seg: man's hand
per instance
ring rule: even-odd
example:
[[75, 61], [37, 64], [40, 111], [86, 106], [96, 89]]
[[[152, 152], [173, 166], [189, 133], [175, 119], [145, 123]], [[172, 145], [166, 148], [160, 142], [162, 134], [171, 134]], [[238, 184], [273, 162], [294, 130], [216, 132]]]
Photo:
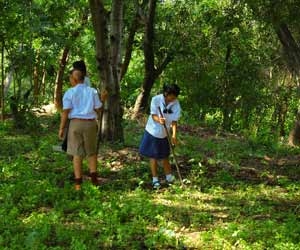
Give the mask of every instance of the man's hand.
[[105, 89], [103, 89], [100, 94], [100, 98], [101, 102], [105, 102], [107, 100], [108, 96], [108, 91]]
[[59, 128], [59, 132], [58, 135], [60, 139], [63, 139], [64, 137], [64, 128], [66, 128], [68, 117], [68, 115], [71, 109], [65, 109], [61, 114], [61, 120]]
[[59, 131], [58, 135], [59, 139], [63, 140], [64, 138], [64, 129], [59, 129]]

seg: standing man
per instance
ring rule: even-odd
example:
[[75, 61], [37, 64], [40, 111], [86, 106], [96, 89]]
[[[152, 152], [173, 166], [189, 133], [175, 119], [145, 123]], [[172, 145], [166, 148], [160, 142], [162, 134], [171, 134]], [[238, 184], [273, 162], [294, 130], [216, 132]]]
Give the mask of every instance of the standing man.
[[68, 142], [67, 153], [73, 156], [73, 162], [75, 181], [75, 190], [80, 190], [82, 179], [82, 162], [84, 157], [87, 157], [91, 179], [91, 180], [94, 185], [98, 185], [97, 172], [97, 125], [96, 121], [97, 115], [101, 110], [102, 106], [97, 90], [84, 84], [84, 75], [80, 70], [74, 69], [70, 75], [70, 82], [72, 86], [64, 95], [63, 100], [63, 111], [61, 117], [59, 132], [59, 138], [63, 140], [63, 132], [67, 124], [67, 120], [70, 119], [70, 122], [68, 134]]

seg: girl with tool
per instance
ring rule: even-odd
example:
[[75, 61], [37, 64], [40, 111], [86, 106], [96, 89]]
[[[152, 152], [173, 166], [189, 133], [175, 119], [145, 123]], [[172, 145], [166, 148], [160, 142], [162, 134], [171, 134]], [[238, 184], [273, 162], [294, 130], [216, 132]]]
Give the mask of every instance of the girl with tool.
[[[147, 122], [139, 150], [140, 154], [150, 158], [150, 165], [152, 176], [152, 182], [153, 188], [157, 189], [160, 188], [160, 184], [157, 171], [158, 165], [158, 161], [162, 162], [167, 183], [172, 183], [175, 178], [172, 174], [171, 167], [169, 160], [170, 151], [170, 147], [177, 144], [177, 140], [176, 136], [177, 132], [177, 122], [180, 116], [181, 108], [177, 98], [180, 92], [180, 88], [175, 84], [171, 84], [169, 85], [164, 85], [162, 94], [157, 95], [152, 98], [150, 108], [150, 115]], [[168, 133], [171, 127], [171, 135]]]

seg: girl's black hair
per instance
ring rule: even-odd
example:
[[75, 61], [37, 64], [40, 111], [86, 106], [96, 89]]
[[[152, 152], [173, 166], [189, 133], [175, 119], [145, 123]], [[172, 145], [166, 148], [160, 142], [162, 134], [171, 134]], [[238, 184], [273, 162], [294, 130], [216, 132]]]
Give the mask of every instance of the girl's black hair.
[[166, 96], [170, 94], [173, 94], [177, 97], [180, 93], [180, 87], [176, 84], [164, 84], [163, 88], [163, 92], [164, 96]]
[[86, 68], [86, 66], [83, 60], [78, 60], [80, 61], [75, 61], [72, 65], [74, 70], [75, 69], [80, 70], [83, 74], [85, 77], [87, 73]]

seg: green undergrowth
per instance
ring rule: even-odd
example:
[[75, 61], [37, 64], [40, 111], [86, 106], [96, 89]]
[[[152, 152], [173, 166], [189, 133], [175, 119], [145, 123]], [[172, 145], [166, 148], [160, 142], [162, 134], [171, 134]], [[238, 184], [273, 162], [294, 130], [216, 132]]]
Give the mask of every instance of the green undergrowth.
[[[125, 143], [111, 145], [101, 143], [99, 155], [99, 175], [106, 180], [99, 188], [95, 187], [86, 179], [80, 192], [74, 192], [72, 178], [72, 163], [64, 153], [53, 150], [53, 146], [60, 144], [57, 138], [58, 117], [43, 117], [39, 119], [40, 129], [24, 133], [14, 130], [8, 121], [0, 125], [0, 167], [0, 249], [166, 249], [300, 249], [300, 217], [299, 150], [287, 148], [281, 145], [275, 147], [263, 145], [238, 136], [201, 128], [184, 126], [179, 134], [180, 144], [175, 149], [179, 166], [185, 185], [181, 186], [178, 179], [174, 185], [155, 191], [151, 189], [151, 178], [147, 160], [139, 157], [137, 148], [144, 129], [133, 121], [125, 120]], [[87, 176], [87, 165], [85, 161], [83, 171]], [[162, 169], [159, 176], [163, 178]]]

